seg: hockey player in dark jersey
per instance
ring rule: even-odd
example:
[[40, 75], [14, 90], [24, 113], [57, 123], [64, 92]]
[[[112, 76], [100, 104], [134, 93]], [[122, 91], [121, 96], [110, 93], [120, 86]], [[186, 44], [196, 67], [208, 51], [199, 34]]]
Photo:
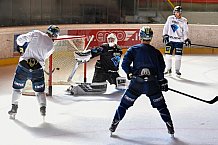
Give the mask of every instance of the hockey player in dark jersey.
[[107, 36], [107, 42], [109, 43], [105, 43], [103, 44], [99, 47], [91, 49], [91, 58], [93, 58], [100, 55], [100, 59], [98, 60], [97, 61], [95, 65], [95, 70], [92, 82], [94, 83], [97, 82], [106, 82], [107, 79], [110, 84], [114, 84], [117, 85], [116, 80], [117, 77], [120, 77], [119, 72], [118, 74], [120, 60], [121, 58], [122, 53], [122, 49], [117, 44], [117, 38], [115, 34], [112, 33]]
[[98, 47], [94, 48], [81, 52], [76, 52], [75, 56], [76, 60], [80, 63], [83, 63], [89, 61], [89, 59], [96, 58], [94, 57], [100, 56], [95, 65], [95, 70], [94, 75], [92, 81], [92, 83], [82, 83], [76, 86], [75, 85], [71, 85], [69, 89], [67, 89], [67, 91], [74, 95], [83, 95], [88, 94], [86, 95], [95, 94], [101, 94], [105, 92], [107, 87], [107, 81], [111, 84], [112, 84], [116, 85], [116, 89], [120, 89], [126, 81], [126, 78], [122, 77], [120, 77], [119, 72], [118, 74], [120, 59], [121, 61], [122, 49], [117, 44], [117, 38], [115, 34], [112, 33], [107, 36], [107, 43], [105, 43]]
[[172, 121], [170, 113], [165, 102], [164, 96], [161, 91], [168, 91], [168, 81], [164, 78], [164, 74], [165, 64], [163, 57], [159, 50], [155, 49], [154, 47], [150, 45], [153, 35], [152, 29], [148, 26], [143, 26], [140, 30], [139, 35], [141, 43], [133, 46], [129, 48], [124, 56], [122, 64], [122, 68], [127, 75], [127, 79], [131, 80], [127, 90], [126, 90], [121, 99], [121, 101], [116, 111], [110, 129], [111, 133], [115, 132], [118, 125], [125, 115], [129, 107], [133, 106], [134, 102], [143, 94], [146, 94], [147, 97], [149, 97], [152, 107], [158, 110], [162, 119], [166, 124], [169, 134], [174, 135], [174, 130]]

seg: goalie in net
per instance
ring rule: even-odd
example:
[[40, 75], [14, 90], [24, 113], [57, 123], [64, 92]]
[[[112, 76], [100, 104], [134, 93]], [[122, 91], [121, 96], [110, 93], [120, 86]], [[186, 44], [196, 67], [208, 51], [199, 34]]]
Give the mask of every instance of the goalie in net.
[[98, 56], [100, 56], [95, 65], [95, 69], [94, 74], [92, 81], [92, 83], [84, 83], [80, 84], [76, 87], [72, 85], [68, 90], [70, 93], [74, 95], [79, 94], [96, 94], [105, 92], [107, 87], [107, 81], [111, 84], [115, 85], [117, 89], [123, 89], [126, 85], [126, 80], [124, 77], [120, 77], [119, 72], [118, 74], [120, 61], [121, 60], [122, 50], [118, 44], [117, 46], [117, 38], [115, 34], [112, 33], [107, 36], [107, 43], [103, 43], [101, 46], [87, 50], [81, 52], [77, 52], [75, 56], [76, 60], [80, 63], [83, 62], [87, 62], [88, 60]]

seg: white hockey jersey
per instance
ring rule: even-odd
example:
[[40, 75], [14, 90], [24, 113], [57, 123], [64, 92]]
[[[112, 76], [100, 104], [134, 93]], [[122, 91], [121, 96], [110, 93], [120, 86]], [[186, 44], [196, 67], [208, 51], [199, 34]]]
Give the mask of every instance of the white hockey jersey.
[[170, 15], [172, 16], [169, 16], [164, 26], [163, 33], [164, 36], [165, 34], [169, 35], [169, 41], [178, 42], [184, 42], [188, 37], [188, 28], [187, 19], [183, 17], [179, 18], [181, 19], [176, 18], [174, 15]]
[[26, 49], [24, 54], [20, 57], [19, 62], [23, 60], [27, 60], [30, 58], [35, 58], [40, 64], [44, 69], [45, 65], [45, 60], [52, 54], [53, 50], [53, 40], [46, 34], [38, 30], [34, 30], [34, 31], [29, 32], [25, 34], [22, 34], [18, 36], [16, 41], [19, 46], [23, 46], [25, 42], [29, 42], [29, 43]]

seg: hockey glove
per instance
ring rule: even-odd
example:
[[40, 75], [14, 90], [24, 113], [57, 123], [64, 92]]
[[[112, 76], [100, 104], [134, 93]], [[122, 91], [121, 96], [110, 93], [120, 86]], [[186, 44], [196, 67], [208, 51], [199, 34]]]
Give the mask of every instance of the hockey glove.
[[168, 90], [168, 83], [167, 79], [164, 78], [164, 79], [158, 81], [160, 86], [161, 91], [163, 91], [167, 92]]
[[17, 45], [17, 51], [21, 54], [19, 55], [23, 55], [28, 45], [28, 43], [26, 41], [23, 46], [21, 46]]
[[133, 78], [133, 74], [132, 73], [128, 73], [127, 75], [127, 79], [130, 80]]
[[169, 43], [169, 35], [165, 34], [163, 37], [163, 43], [165, 44]]
[[76, 62], [86, 62], [90, 60], [91, 56], [91, 51], [89, 50], [81, 52], [79, 51], [75, 52], [74, 57], [75, 55], [75, 59], [78, 61]]
[[184, 42], [186, 46], [190, 47], [191, 45], [191, 41], [188, 37]]

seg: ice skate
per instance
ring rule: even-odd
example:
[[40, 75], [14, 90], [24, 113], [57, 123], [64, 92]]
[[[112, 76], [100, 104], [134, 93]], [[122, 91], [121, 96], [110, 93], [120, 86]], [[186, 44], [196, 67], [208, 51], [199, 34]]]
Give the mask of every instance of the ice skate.
[[16, 116], [17, 112], [18, 105], [14, 104], [12, 104], [12, 109], [9, 111], [8, 112], [9, 116], [10, 114], [10, 119], [15, 119], [15, 114]]
[[176, 75], [179, 79], [181, 76], [181, 72], [180, 74], [179, 70], [176, 70]]
[[46, 112], [46, 108], [47, 107], [43, 106], [41, 107], [40, 108], [40, 112], [43, 118], [43, 121], [45, 121]]
[[164, 71], [164, 75], [171, 75], [172, 71], [173, 70], [169, 69], [165, 72]]
[[113, 134], [112, 133], [115, 132], [116, 129], [119, 123], [119, 121], [113, 121], [110, 128], [109, 127], [110, 133], [111, 131], [111, 137]]
[[168, 121], [167, 123], [166, 121], [166, 127], [167, 125], [168, 133], [172, 136], [170, 137], [174, 138], [174, 133], [175, 133], [172, 121]]

